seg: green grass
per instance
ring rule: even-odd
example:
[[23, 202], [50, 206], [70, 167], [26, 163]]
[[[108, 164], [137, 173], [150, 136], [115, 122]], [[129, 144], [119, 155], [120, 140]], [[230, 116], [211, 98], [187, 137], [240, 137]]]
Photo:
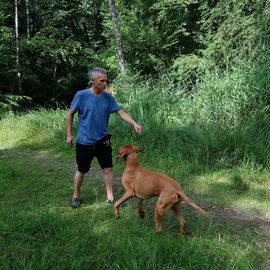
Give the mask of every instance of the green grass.
[[269, 186], [270, 174], [268, 170], [258, 170], [244, 167], [240, 167], [229, 170], [221, 170], [217, 172], [212, 172], [192, 177], [192, 182], [189, 183], [189, 187], [196, 193], [207, 196], [208, 201], [214, 204], [218, 204], [227, 205], [245, 210], [249, 213], [258, 213], [266, 216], [269, 212], [270, 206], [270, 191]]
[[[258, 269], [263, 253], [256, 249], [256, 244], [262, 241], [260, 234], [255, 232], [253, 228], [246, 228], [240, 232], [234, 228], [226, 227], [212, 219], [206, 219], [187, 208], [183, 209], [189, 225], [190, 237], [184, 237], [178, 234], [178, 225], [175, 218], [169, 213], [164, 220], [164, 232], [160, 235], [156, 235], [154, 231], [155, 225], [152, 206], [146, 207], [146, 220], [140, 220], [134, 212], [134, 203], [130, 203], [127, 207], [121, 209], [122, 217], [119, 221], [114, 219], [113, 209], [104, 204], [104, 186], [98, 176], [94, 174], [87, 178], [83, 186], [82, 195], [84, 203], [81, 209], [72, 210], [68, 204], [72, 190], [73, 162], [54, 159], [38, 152], [5, 149], [1, 150], [0, 183], [2, 192], [1, 196], [0, 247], [1, 245], [0, 264], [0, 269], [148, 269]], [[122, 191], [120, 187], [115, 193], [119, 196]]]
[[[265, 234], [255, 222], [236, 222], [220, 213], [221, 219], [214, 216], [206, 219], [187, 206], [183, 206], [183, 213], [189, 226], [188, 230], [191, 236], [185, 237], [179, 234], [179, 225], [171, 212], [165, 216], [162, 235], [155, 235], [154, 205], [155, 199], [145, 202], [146, 217], [143, 221], [135, 214], [135, 201], [131, 200], [127, 207], [121, 209], [122, 219], [115, 220], [112, 208], [105, 205], [105, 187], [99, 174], [94, 171], [86, 177], [82, 190], [83, 205], [80, 209], [72, 210], [69, 205], [73, 187], [72, 179], [75, 168], [74, 157], [74, 148], [65, 146], [64, 127], [56, 122], [64, 123], [65, 111], [43, 111], [2, 120], [0, 148], [0, 184], [1, 188], [0, 217], [0, 269], [157, 269], [244, 269], [266, 269], [269, 265], [269, 254], [265, 246]], [[140, 156], [145, 166], [171, 175], [180, 181], [186, 191], [202, 205], [227, 207], [237, 207], [250, 213], [265, 213], [269, 207], [269, 172], [258, 167], [245, 165], [229, 169], [218, 170], [201, 165], [200, 173], [196, 175], [196, 162], [189, 167], [184, 161], [178, 166], [174, 159], [175, 153], [166, 160], [161, 155], [155, 159], [149, 154], [150, 142], [146, 145], [146, 152]], [[120, 196], [123, 191], [119, 183], [114, 187], [116, 197]], [[123, 139], [115, 137], [114, 155]], [[122, 171], [123, 163], [117, 163], [118, 174]], [[248, 183], [248, 189], [242, 187], [243, 183]], [[49, 123], [55, 123], [52, 130]], [[250, 204], [254, 198], [256, 204]], [[185, 163], [187, 167], [180, 167]], [[93, 166], [97, 167], [96, 161]]]

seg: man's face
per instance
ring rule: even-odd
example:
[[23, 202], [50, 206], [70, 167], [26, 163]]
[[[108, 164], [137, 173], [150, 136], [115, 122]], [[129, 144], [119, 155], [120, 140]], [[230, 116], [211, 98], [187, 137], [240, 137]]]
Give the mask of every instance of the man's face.
[[95, 79], [92, 79], [92, 87], [94, 87], [94, 89], [101, 91], [105, 90], [107, 85], [107, 79], [108, 81], [107, 75], [102, 73], [98, 73]]

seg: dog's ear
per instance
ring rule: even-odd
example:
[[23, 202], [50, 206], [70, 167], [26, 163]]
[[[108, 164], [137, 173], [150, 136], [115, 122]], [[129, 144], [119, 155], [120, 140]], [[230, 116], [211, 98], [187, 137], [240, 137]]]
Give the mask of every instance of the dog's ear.
[[119, 161], [119, 159], [124, 157], [127, 153], [128, 150], [124, 147], [123, 147], [119, 149], [117, 157], [117, 161]]
[[144, 147], [137, 147], [137, 152], [136, 150], [137, 153], [142, 152], [143, 154], [144, 150]]

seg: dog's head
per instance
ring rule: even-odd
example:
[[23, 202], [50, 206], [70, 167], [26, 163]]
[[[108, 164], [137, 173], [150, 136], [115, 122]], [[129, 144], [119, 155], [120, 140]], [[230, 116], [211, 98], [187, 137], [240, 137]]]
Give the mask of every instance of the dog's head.
[[120, 158], [124, 158], [125, 159], [129, 154], [134, 153], [144, 152], [144, 148], [143, 147], [139, 147], [133, 144], [129, 144], [124, 146], [119, 149], [117, 157], [117, 162]]

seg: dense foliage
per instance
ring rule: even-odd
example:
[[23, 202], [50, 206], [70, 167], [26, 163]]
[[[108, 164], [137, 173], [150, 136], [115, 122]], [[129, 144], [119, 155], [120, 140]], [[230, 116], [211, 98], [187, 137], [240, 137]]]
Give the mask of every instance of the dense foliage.
[[[128, 70], [132, 73], [157, 77], [161, 73], [167, 72], [177, 81], [187, 77], [194, 83], [199, 74], [204, 73], [206, 69], [215, 68], [227, 69], [237, 65], [241, 62], [257, 58], [262, 46], [268, 47], [270, 2], [265, 0], [253, 1], [242, 0], [238, 1], [231, 0], [221, 1], [205, 0], [201, 1], [193, 0], [160, 0], [138, 1], [116, 0], [116, 4], [121, 30], [124, 49]], [[1, 62], [0, 73], [0, 90], [2, 94], [21, 94], [31, 97], [34, 103], [45, 104], [53, 104], [60, 102], [68, 103], [74, 92], [87, 84], [87, 71], [94, 66], [102, 66], [109, 69], [111, 78], [115, 78], [118, 73], [118, 68], [113, 27], [108, 1], [84, 0], [69, 1], [65, 0], [20, 0], [18, 5], [19, 23], [20, 67], [22, 75], [22, 93], [19, 93], [16, 79], [14, 5], [12, 1], [0, 3], [0, 58]]]

